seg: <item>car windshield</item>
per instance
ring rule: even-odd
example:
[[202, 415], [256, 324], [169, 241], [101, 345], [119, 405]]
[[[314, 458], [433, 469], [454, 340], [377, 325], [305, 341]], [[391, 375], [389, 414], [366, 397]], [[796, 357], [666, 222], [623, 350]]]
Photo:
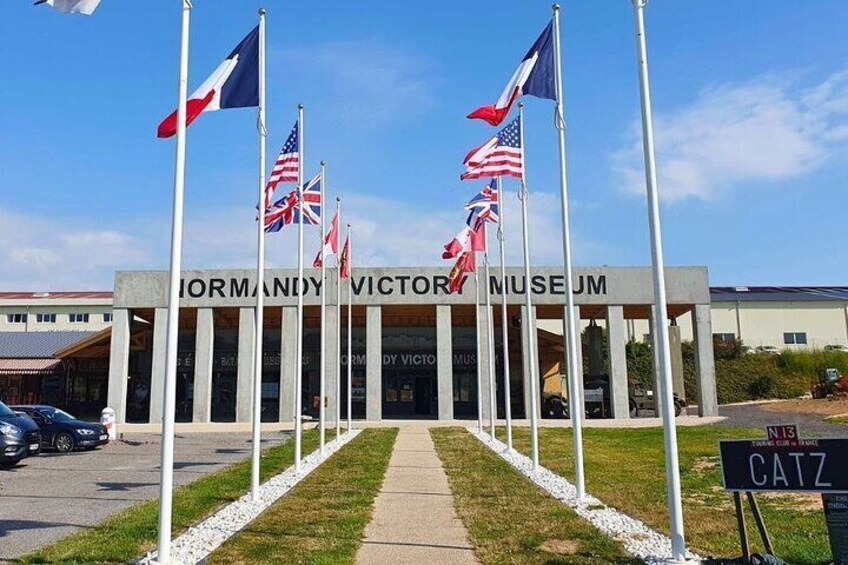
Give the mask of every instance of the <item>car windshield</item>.
[[59, 409], [55, 409], [52, 413], [47, 413], [48, 416], [55, 421], [59, 422], [71, 420], [75, 420], [75, 417]]
[[13, 411], [7, 406], [1, 402], [0, 403], [0, 417], [16, 416], [14, 415], [16, 415], [14, 411]]

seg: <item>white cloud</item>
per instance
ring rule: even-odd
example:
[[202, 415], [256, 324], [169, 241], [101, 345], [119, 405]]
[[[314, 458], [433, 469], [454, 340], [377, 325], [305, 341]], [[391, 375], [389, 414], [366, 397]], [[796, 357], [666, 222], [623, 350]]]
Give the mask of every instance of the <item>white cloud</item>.
[[[112, 287], [115, 270], [149, 266], [152, 258], [147, 241], [143, 238], [107, 229], [89, 229], [50, 217], [44, 218], [15, 213], [0, 209], [0, 241], [4, 241], [0, 253], [0, 263], [4, 266], [0, 286], [5, 290], [52, 290], [107, 289]], [[91, 225], [97, 224], [92, 218]]]
[[326, 111], [331, 112], [336, 123], [351, 122], [379, 125], [405, 117], [422, 115], [432, 108], [436, 101], [437, 80], [433, 76], [433, 63], [427, 58], [406, 50], [395, 44], [386, 44], [376, 40], [326, 42], [306, 49], [281, 51], [281, 55], [287, 64], [296, 67], [295, 76], [301, 77], [299, 83], [319, 85], [322, 90], [333, 94]]
[[[819, 168], [848, 137], [848, 68], [830, 76], [818, 84], [802, 85], [799, 77], [783, 78], [766, 75], [742, 84], [725, 84], [704, 89], [692, 104], [674, 111], [655, 114], [655, 131], [661, 196], [668, 202], [692, 197], [710, 199], [725, 191], [753, 181], [765, 182], [796, 178]], [[644, 176], [641, 130], [638, 123], [632, 127], [631, 140], [612, 156], [613, 167], [629, 192], [644, 194]]]

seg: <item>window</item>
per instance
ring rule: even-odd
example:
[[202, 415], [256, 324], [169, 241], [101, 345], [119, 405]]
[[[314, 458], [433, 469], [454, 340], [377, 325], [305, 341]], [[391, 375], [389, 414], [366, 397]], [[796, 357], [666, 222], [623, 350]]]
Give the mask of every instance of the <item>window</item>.
[[783, 334], [784, 338], [784, 344], [791, 345], [807, 345], [807, 336], [806, 332], [788, 332]]
[[36, 314], [36, 322], [39, 323], [52, 324], [56, 323], [56, 313], [47, 313], [45, 314]]
[[103, 322], [106, 323], [111, 323], [112, 321], [112, 313], [104, 313], [102, 316]]
[[70, 313], [69, 316], [69, 323], [89, 323], [89, 313]]
[[23, 313], [17, 313], [13, 314], [7, 314], [7, 323], [12, 324], [25, 324], [27, 321], [27, 314]]
[[714, 341], [725, 342], [731, 342], [735, 341], [736, 337], [734, 333], [714, 333], [713, 336]]

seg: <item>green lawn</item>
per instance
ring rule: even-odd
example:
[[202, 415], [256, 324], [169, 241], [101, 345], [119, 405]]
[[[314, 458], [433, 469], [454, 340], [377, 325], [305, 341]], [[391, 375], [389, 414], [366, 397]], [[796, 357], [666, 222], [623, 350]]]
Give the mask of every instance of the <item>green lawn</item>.
[[[158, 501], [154, 500], [135, 505], [89, 529], [80, 532], [13, 562], [18, 563], [50, 563], [79, 564], [126, 563], [155, 548], [157, 541]], [[218, 508], [239, 498], [249, 490], [251, 463], [249, 459], [216, 472], [175, 490], [173, 509], [173, 535], [177, 535], [214, 512]], [[290, 441], [263, 451], [261, 465], [261, 477], [263, 481], [284, 471], [293, 463], [294, 442]], [[318, 448], [318, 433], [315, 429], [303, 432], [303, 453], [309, 453]], [[335, 433], [328, 429], [328, 442]]]
[[446, 470], [455, 499], [457, 513], [466, 526], [477, 557], [485, 565], [506, 564], [583, 565], [640, 563], [627, 557], [620, 546], [577, 516], [573, 511], [538, 488], [466, 431], [459, 428], [433, 428], [431, 432], [438, 454]]
[[210, 556], [209, 564], [245, 564], [249, 563], [329, 565], [352, 564], [373, 510], [373, 502], [381, 486], [397, 433], [397, 429], [367, 429], [311, 474], [288, 494]]
[[842, 424], [848, 424], [848, 414], [838, 414], [840, 415], [835, 415], [827, 417], [825, 421], [829, 423]]
[[[616, 430], [589, 428], [584, 430], [584, 451], [587, 491], [609, 505], [619, 509], [661, 531], [668, 532], [666, 487], [662, 428]], [[741, 555], [731, 494], [722, 490], [717, 445], [719, 439], [763, 438], [762, 430], [702, 426], [678, 428], [678, 435], [687, 543], [700, 554], [727, 557]], [[825, 563], [830, 552], [820, 496], [801, 494], [770, 494], [757, 496], [778, 557], [796, 565], [817, 565]], [[540, 433], [540, 459], [542, 465], [573, 481], [572, 438], [571, 429], [541, 428]], [[530, 445], [528, 428], [516, 428], [515, 448], [527, 455]], [[749, 515], [750, 537], [753, 542], [759, 539]]]

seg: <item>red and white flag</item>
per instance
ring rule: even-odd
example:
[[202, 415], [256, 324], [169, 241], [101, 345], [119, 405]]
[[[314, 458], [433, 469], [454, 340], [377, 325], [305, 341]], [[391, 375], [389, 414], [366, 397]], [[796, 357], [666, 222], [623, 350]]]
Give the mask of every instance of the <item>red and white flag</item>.
[[346, 239], [339, 258], [340, 272], [339, 278], [346, 279], [350, 277], [351, 265], [351, 246], [350, 235], [348, 235]]
[[486, 242], [484, 222], [478, 220], [473, 229], [467, 225], [450, 241], [443, 246], [445, 250], [442, 255], [442, 259], [450, 259], [455, 258], [466, 252], [486, 251]]
[[[232, 108], [259, 107], [259, 27], [257, 26], [246, 36], [200, 87], [187, 100], [186, 128], [203, 112]], [[167, 138], [176, 134], [177, 126], [177, 111], [175, 111], [159, 124], [157, 134], [158, 138]]]
[[313, 263], [313, 268], [321, 268], [323, 262], [322, 258], [331, 255], [337, 255], [339, 246], [338, 213], [336, 213], [332, 219], [330, 229], [325, 236], [323, 243], [323, 247], [318, 253]]
[[468, 273], [476, 272], [476, 265], [475, 252], [471, 251], [465, 251], [459, 258], [449, 273], [449, 280], [448, 291], [450, 295], [461, 291]]

